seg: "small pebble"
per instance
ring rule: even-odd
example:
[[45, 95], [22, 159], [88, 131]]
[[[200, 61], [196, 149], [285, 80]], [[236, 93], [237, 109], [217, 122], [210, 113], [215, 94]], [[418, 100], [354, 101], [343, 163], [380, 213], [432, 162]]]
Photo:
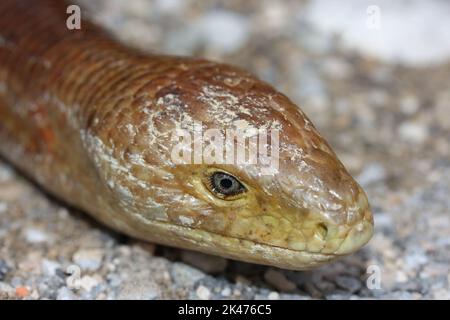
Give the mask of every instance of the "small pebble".
[[117, 274], [108, 274], [107, 279], [109, 283], [110, 286], [114, 287], [118, 287], [122, 282], [122, 281], [121, 277]]
[[336, 289], [336, 288], [335, 284], [329, 281], [322, 279], [322, 280], [316, 283], [316, 288], [323, 292], [331, 292]]
[[225, 297], [226, 297], [230, 296], [231, 292], [231, 289], [229, 287], [225, 287], [221, 292], [221, 295]]
[[443, 289], [437, 289], [437, 290], [433, 292], [433, 298], [437, 300], [450, 300], [450, 289], [446, 289], [442, 288]]
[[159, 297], [161, 293], [159, 288], [155, 283], [146, 281], [139, 280], [137, 281], [132, 281], [124, 282], [122, 286], [118, 289], [117, 299], [124, 300], [153, 300]]
[[411, 115], [418, 111], [420, 105], [419, 101], [416, 96], [412, 95], [408, 95], [408, 96], [403, 97], [400, 103], [400, 107], [403, 113], [404, 112], [406, 114]]
[[238, 274], [235, 278], [235, 282], [238, 284], [247, 285], [251, 285], [251, 281], [249, 279], [242, 275]]
[[39, 243], [46, 242], [49, 240], [49, 236], [42, 230], [35, 228], [29, 228], [25, 230], [25, 238], [28, 243]]
[[66, 287], [62, 287], [57, 291], [57, 295], [56, 299], [59, 300], [74, 300], [77, 298], [75, 294], [74, 294], [72, 290]]
[[0, 260], [0, 281], [2, 281], [5, 276], [9, 271], [10, 269], [7, 264], [6, 261], [2, 260]]
[[17, 201], [19, 198], [25, 194], [27, 190], [27, 186], [20, 182], [12, 180], [4, 183], [2, 183], [0, 195], [0, 201], [11, 202]]
[[79, 284], [81, 288], [88, 292], [90, 291], [98, 285], [99, 285], [102, 280], [99, 276], [94, 276], [86, 275], [80, 278]]
[[211, 296], [211, 291], [206, 287], [201, 285], [201, 286], [198, 287], [196, 291], [197, 296], [202, 300], [209, 300]]
[[423, 265], [429, 262], [429, 261], [425, 253], [418, 249], [418, 250], [410, 254], [406, 255], [405, 260], [405, 268], [409, 270], [415, 270], [419, 268]]
[[15, 289], [16, 296], [19, 298], [25, 298], [29, 296], [30, 295], [30, 291], [27, 287], [23, 286], [20, 286]]
[[340, 287], [349, 291], [349, 292], [353, 293], [361, 289], [362, 285], [361, 281], [358, 279], [352, 277], [344, 276], [340, 276], [335, 279], [336, 284]]
[[268, 298], [270, 300], [279, 300], [280, 298], [280, 296], [278, 292], [273, 291], [269, 293]]
[[182, 260], [187, 263], [200, 269], [205, 272], [210, 273], [218, 273], [222, 272], [226, 269], [227, 265], [227, 260], [223, 258], [219, 257], [191, 251], [182, 251]]
[[367, 187], [371, 184], [377, 182], [385, 180], [387, 175], [385, 168], [381, 165], [377, 163], [370, 163], [365, 166], [362, 171], [357, 177], [356, 179], [362, 186]]
[[396, 277], [396, 281], [400, 283], [404, 283], [408, 281], [408, 277], [405, 272], [399, 270], [398, 272], [397, 270]]
[[61, 265], [58, 262], [45, 259], [43, 261], [42, 259], [41, 266], [42, 272], [46, 275], [51, 276], [55, 276], [58, 269], [61, 269]]
[[94, 271], [98, 270], [101, 266], [103, 257], [103, 251], [99, 249], [80, 249], [80, 250], [76, 252], [73, 256], [73, 262], [77, 264], [78, 266], [84, 270], [89, 271]]
[[382, 212], [378, 213], [377, 212], [374, 216], [374, 224], [378, 227], [376, 228], [392, 229], [394, 226], [394, 222], [390, 214]]
[[13, 287], [6, 283], [0, 281], [0, 300], [5, 299], [12, 298], [14, 295], [15, 297], [15, 291]]
[[269, 269], [264, 273], [264, 278], [267, 282], [267, 283], [271, 285], [278, 290], [287, 292], [291, 292], [295, 290], [296, 288], [296, 284], [288, 279], [287, 278], [282, 272], [273, 269]]
[[13, 169], [2, 162], [0, 162], [0, 183], [7, 181], [13, 178], [14, 176]]
[[206, 275], [200, 271], [194, 268], [184, 264], [180, 263], [174, 263], [171, 272], [171, 276], [174, 282], [177, 284], [189, 287], [193, 286], [197, 282], [201, 279], [203, 279]]
[[419, 144], [423, 143], [428, 137], [428, 131], [427, 127], [420, 123], [414, 122], [406, 122], [402, 124], [401, 124], [398, 129], [400, 137], [404, 139], [406, 141]]

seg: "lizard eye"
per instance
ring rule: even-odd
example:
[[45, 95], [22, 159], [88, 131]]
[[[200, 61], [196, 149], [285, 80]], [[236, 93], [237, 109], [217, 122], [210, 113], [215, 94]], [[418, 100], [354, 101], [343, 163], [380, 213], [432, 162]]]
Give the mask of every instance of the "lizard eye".
[[238, 179], [231, 175], [227, 173], [221, 172], [215, 172], [210, 175], [209, 180], [208, 186], [211, 191], [216, 195], [221, 198], [226, 199], [243, 193], [247, 191], [245, 187]]

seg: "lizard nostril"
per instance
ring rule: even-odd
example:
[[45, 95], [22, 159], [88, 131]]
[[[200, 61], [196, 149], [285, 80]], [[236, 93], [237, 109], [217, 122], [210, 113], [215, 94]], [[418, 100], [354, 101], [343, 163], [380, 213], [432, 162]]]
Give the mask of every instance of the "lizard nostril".
[[322, 240], [325, 240], [327, 236], [328, 232], [328, 230], [327, 226], [323, 223], [318, 223], [317, 225], [315, 234]]

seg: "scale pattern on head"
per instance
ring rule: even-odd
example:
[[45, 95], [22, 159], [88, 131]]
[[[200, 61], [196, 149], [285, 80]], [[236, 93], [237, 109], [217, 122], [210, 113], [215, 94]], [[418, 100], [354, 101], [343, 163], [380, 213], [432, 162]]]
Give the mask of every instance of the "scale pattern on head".
[[[165, 77], [157, 78], [134, 94], [127, 116], [117, 117], [115, 134], [102, 137], [102, 129], [87, 138], [108, 189], [119, 199], [120, 209], [148, 220], [157, 220], [269, 246], [304, 252], [337, 255], [353, 252], [367, 242], [372, 233], [372, 217], [365, 194], [348, 173], [324, 139], [320, 135], [303, 112], [286, 97], [267, 84], [240, 70], [226, 65], [196, 62], [196, 68], [188, 67], [192, 60], [174, 64]], [[269, 133], [275, 129], [279, 134], [279, 155], [278, 170], [267, 174], [262, 164], [175, 164], [171, 153], [177, 141], [172, 138], [175, 129], [201, 130], [218, 129], [225, 135], [226, 129], [238, 129], [250, 132], [264, 129]], [[234, 193], [230, 196], [220, 192], [222, 179]], [[92, 126], [89, 132], [96, 132]]]

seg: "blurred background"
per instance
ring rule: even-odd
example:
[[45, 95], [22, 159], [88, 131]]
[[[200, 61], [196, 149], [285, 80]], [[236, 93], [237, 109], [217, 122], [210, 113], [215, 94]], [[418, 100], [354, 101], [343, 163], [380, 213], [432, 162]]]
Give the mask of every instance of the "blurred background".
[[[135, 241], [106, 230], [84, 215], [67, 209], [51, 200], [19, 176], [5, 164], [0, 165], [0, 297], [77, 299], [134, 298], [146, 299], [173, 298], [209, 299], [216, 298], [306, 299], [317, 298], [337, 299], [358, 298], [429, 299], [450, 299], [450, 18], [450, 2], [442, 0], [350, 0], [344, 1], [322, 0], [273, 1], [239, 0], [205, 1], [183, 0], [78, 0], [84, 14], [108, 29], [124, 42], [147, 51], [204, 57], [240, 66], [252, 72], [287, 95], [302, 108], [330, 143], [342, 161], [367, 192], [375, 215], [375, 236], [362, 251], [316, 270], [305, 272], [294, 272], [253, 265]], [[79, 290], [72, 289], [67, 268], [74, 264], [80, 267]], [[368, 289], [367, 281], [375, 269], [380, 277], [379, 287]]]

